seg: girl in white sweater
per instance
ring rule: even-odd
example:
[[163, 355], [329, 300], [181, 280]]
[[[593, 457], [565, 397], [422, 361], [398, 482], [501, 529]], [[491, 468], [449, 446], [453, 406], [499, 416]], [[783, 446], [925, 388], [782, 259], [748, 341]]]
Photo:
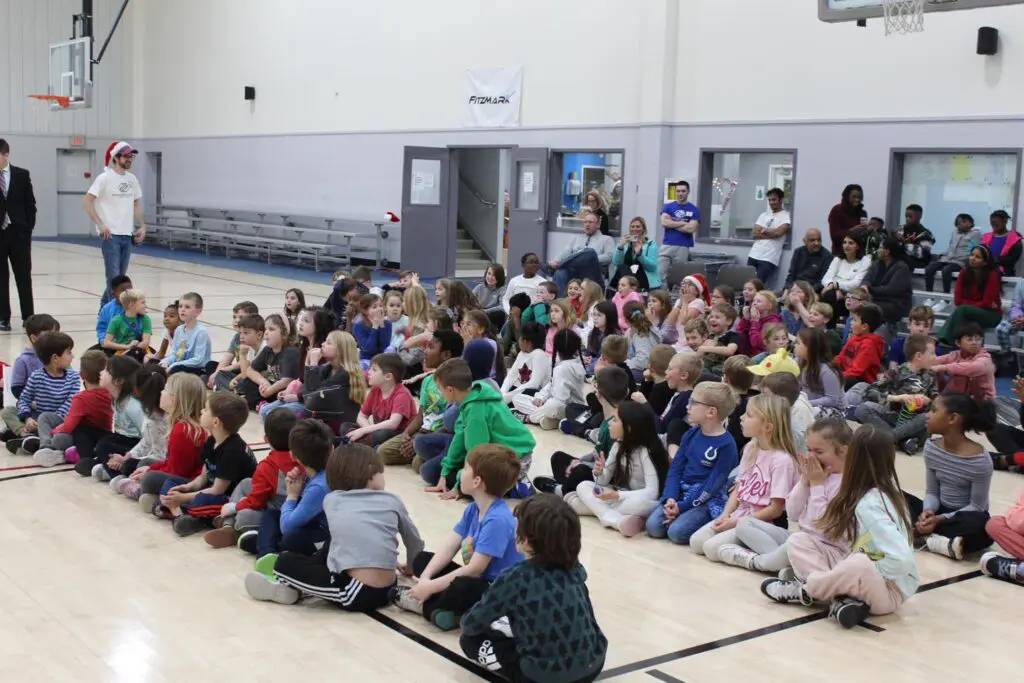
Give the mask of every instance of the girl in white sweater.
[[521, 326], [519, 341], [519, 352], [511, 368], [506, 375], [501, 388], [503, 399], [506, 404], [511, 404], [514, 398], [522, 394], [533, 395], [550, 382], [552, 369], [550, 359], [544, 348], [546, 334], [543, 326], [533, 321], [528, 321]]
[[614, 417], [609, 422], [609, 435], [615, 441], [606, 460], [604, 453], [598, 453], [593, 470], [595, 480], [581, 482], [575, 492], [566, 494], [565, 500], [580, 516], [595, 515], [604, 526], [619, 530], [624, 536], [631, 537], [643, 531], [647, 516], [657, 507], [660, 493], [664, 486], [669, 464], [668, 454], [657, 433], [653, 412], [645, 405], [627, 400], [619, 406]]
[[553, 340], [555, 353], [552, 359], [552, 379], [534, 396], [521, 394], [513, 398], [513, 412], [526, 423], [540, 425], [542, 429], [551, 430], [556, 429], [561, 419], [565, 418], [565, 408], [569, 403], [584, 404], [585, 370], [581, 354], [581, 340], [574, 330], [566, 329], [558, 332]]

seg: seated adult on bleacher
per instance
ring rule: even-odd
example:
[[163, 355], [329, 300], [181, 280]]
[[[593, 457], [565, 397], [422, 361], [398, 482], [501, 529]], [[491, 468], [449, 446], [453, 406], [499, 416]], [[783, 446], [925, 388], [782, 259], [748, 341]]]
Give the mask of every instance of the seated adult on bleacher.
[[890, 337], [899, 321], [908, 314], [912, 304], [912, 276], [910, 268], [904, 259], [905, 252], [899, 238], [891, 235], [884, 239], [876, 254], [876, 259], [864, 280], [862, 286], [866, 287], [871, 295], [873, 302], [881, 308], [885, 322], [889, 325]]
[[816, 290], [820, 291], [822, 287], [822, 280], [830, 265], [833, 258], [831, 252], [822, 248], [822, 235], [820, 230], [816, 228], [809, 228], [805, 234], [803, 240], [803, 245], [794, 250], [791, 258], [789, 270], [784, 283], [784, 289], [788, 291], [792, 287], [794, 282], [803, 280], [815, 285]]
[[863, 255], [861, 244], [855, 237], [849, 235], [843, 238], [843, 256], [831, 259], [826, 271], [820, 280], [822, 286], [821, 293], [821, 300], [829, 304], [833, 310], [833, 323], [847, 316], [846, 301], [846, 295], [853, 289], [861, 285], [871, 266], [872, 262], [869, 257]]
[[559, 295], [565, 296], [567, 282], [571, 279], [576, 278], [581, 280], [590, 279], [602, 285], [605, 283], [607, 270], [615, 250], [615, 243], [613, 237], [599, 233], [600, 218], [592, 212], [584, 210], [584, 232], [574, 236], [566, 247], [554, 258], [548, 262], [546, 271], [550, 274], [558, 289]]
[[985, 246], [979, 245], [970, 251], [966, 268], [959, 274], [954, 293], [954, 301], [955, 309], [946, 322], [939, 335], [939, 340], [950, 347], [953, 342], [953, 332], [965, 322], [975, 322], [984, 329], [996, 327], [1002, 319], [1001, 296], [1001, 279], [991, 254]]

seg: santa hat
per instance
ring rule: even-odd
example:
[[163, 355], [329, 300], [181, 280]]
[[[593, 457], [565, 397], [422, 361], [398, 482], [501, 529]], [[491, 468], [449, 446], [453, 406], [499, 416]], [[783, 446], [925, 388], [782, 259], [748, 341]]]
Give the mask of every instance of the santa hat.
[[126, 155], [137, 154], [137, 151], [130, 145], [126, 142], [122, 141], [113, 141], [107, 149], [105, 157], [105, 166], [110, 166], [113, 158], [118, 155]]
[[699, 274], [692, 274], [685, 277], [682, 282], [684, 284], [689, 284], [694, 286], [697, 290], [699, 295], [704, 301], [707, 306], [711, 305], [710, 291], [705, 277]]

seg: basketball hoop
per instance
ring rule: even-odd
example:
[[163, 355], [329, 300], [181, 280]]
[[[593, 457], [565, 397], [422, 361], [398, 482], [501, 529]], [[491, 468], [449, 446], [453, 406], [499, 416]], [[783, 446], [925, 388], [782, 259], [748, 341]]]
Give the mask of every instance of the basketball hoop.
[[924, 10], [925, 0], [883, 0], [882, 4], [884, 13], [885, 35], [898, 34], [902, 35], [924, 31]]
[[65, 109], [70, 108], [71, 98], [67, 96], [40, 94], [27, 95], [31, 99], [57, 104], [61, 108]]

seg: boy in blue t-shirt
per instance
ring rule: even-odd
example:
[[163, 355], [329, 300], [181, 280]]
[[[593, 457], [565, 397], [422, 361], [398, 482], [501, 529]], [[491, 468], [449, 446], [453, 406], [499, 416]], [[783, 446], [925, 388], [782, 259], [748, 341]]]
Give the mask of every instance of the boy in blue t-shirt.
[[[516, 483], [520, 475], [520, 462], [514, 451], [506, 447], [494, 444], [482, 444], [470, 450], [461, 473], [459, 490], [473, 499], [443, 546], [436, 553], [422, 552], [415, 557], [409, 571], [419, 579], [414, 587], [399, 587], [394, 602], [400, 609], [421, 614], [439, 628], [446, 631], [457, 628], [461, 616], [480, 600], [490, 585], [503, 570], [524, 560], [516, 545], [516, 521], [511, 510], [502, 498]], [[461, 555], [462, 565], [451, 562], [457, 553]]]
[[739, 459], [735, 441], [723, 424], [736, 406], [738, 399], [731, 389], [724, 384], [712, 382], [702, 382], [693, 390], [688, 409], [688, 419], [693, 426], [682, 438], [680, 449], [673, 460], [666, 477], [665, 487], [660, 500], [661, 506], [655, 509], [647, 519], [646, 527], [648, 535], [657, 538], [667, 537], [676, 544], [688, 544], [693, 533], [720, 515], [727, 500], [727, 482], [729, 473], [738, 465]]

